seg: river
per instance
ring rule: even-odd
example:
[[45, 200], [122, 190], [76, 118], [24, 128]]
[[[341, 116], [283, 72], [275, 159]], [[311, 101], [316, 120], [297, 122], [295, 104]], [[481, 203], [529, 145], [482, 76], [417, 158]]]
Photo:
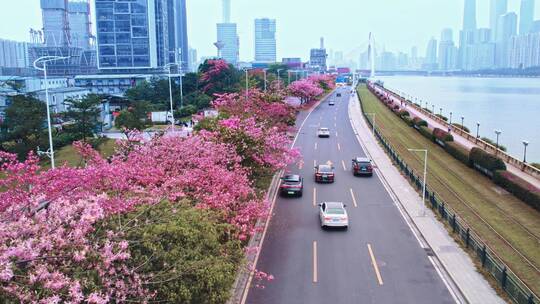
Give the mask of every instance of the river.
[[488, 78], [466, 77], [434, 77], [412, 76], [382, 76], [376, 78], [384, 81], [385, 87], [399, 90], [418, 99], [424, 108], [427, 100], [430, 111], [434, 107], [437, 114], [441, 111], [444, 116], [449, 117], [449, 112], [452, 112], [452, 122], [461, 123], [461, 117], [464, 116], [464, 124], [475, 135], [478, 121], [480, 123], [479, 132], [480, 136], [496, 139], [495, 129], [500, 130], [499, 143], [507, 147], [508, 153], [519, 159], [523, 159], [524, 149], [523, 140], [530, 142], [527, 148], [527, 162], [540, 162], [540, 78]]

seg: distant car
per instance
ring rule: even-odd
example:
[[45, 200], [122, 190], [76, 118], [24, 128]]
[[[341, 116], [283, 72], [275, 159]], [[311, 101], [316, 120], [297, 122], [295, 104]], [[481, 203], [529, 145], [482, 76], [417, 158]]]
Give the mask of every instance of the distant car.
[[319, 204], [319, 213], [321, 225], [322, 228], [329, 227], [343, 227], [347, 229], [349, 225], [349, 220], [348, 215], [346, 209], [345, 210], [346, 205], [341, 202], [324, 202]]
[[337, 97], [341, 97], [341, 93], [337, 93], [336, 96]]
[[303, 179], [301, 176], [297, 175], [286, 175], [281, 178], [282, 181], [280, 187], [280, 194], [283, 196], [292, 196], [290, 195], [301, 197], [303, 193]]
[[335, 104], [335, 102], [333, 101], [329, 101], [329, 103], [327, 103], [331, 106], [334, 106]]
[[320, 127], [322, 128], [319, 128], [317, 133], [318, 137], [330, 137], [330, 131], [329, 129], [325, 127]]
[[332, 183], [335, 181], [335, 177], [334, 168], [332, 165], [321, 165], [323, 164], [315, 166], [315, 182], [324, 183]]
[[354, 176], [361, 175], [372, 176], [373, 174], [373, 167], [372, 163], [370, 159], [361, 157], [357, 157], [357, 158], [352, 159], [352, 171]]

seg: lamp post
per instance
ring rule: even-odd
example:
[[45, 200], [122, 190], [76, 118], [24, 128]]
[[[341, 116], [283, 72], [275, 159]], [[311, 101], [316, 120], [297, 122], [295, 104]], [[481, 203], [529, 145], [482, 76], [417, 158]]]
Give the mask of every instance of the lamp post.
[[248, 85], [249, 78], [248, 69], [246, 68], [244, 69], [246, 77], [245, 83], [246, 97], [246, 103], [248, 100], [248, 96], [249, 92]]
[[526, 157], [527, 147], [529, 144], [529, 142], [525, 140], [522, 141], [522, 142], [524, 146], [524, 155], [523, 162], [525, 166], [526, 163]]
[[372, 115], [372, 132], [375, 137], [375, 126], [376, 122], [375, 121], [376, 113], [366, 113], [366, 115]]
[[287, 71], [288, 73], [288, 84], [290, 84], [291, 78], [291, 71]]
[[[44, 152], [51, 160], [51, 168], [54, 169], [55, 167], [54, 150], [52, 136], [51, 117], [50, 113], [49, 98], [48, 86], [47, 69], [47, 63], [52, 61], [69, 59], [72, 56], [44, 56], [36, 59], [33, 63], [34, 69], [40, 70], [44, 72], [45, 92], [46, 103], [47, 123], [48, 127], [49, 147], [49, 152]], [[42, 68], [37, 64], [42, 63]]]
[[264, 79], [264, 92], [268, 91], [267, 90], [267, 69], [265, 69], [267, 68], [263, 69]]
[[479, 134], [479, 132], [480, 122], [475, 123], [477, 124], [476, 140], [476, 144], [478, 142]]
[[414, 152], [423, 152], [424, 154], [424, 163], [423, 182], [422, 199], [422, 203], [420, 216], [424, 216], [426, 215], [425, 208], [425, 201], [426, 185], [427, 165], [428, 150], [426, 149], [408, 149], [409, 151]]
[[499, 135], [503, 132], [499, 130], [494, 130], [494, 131], [496, 135], [496, 154], [498, 153], [499, 147], [498, 145], [499, 141]]
[[442, 106], [440, 109], [440, 113], [439, 113], [441, 117], [442, 115]]
[[452, 122], [452, 116], [453, 112], [449, 112], [449, 123], [451, 126]]
[[278, 86], [279, 90], [281, 88], [280, 85], [280, 71], [284, 69], [277, 69], [277, 76]]
[[464, 124], [465, 117], [461, 116], [461, 130], [465, 131]]
[[164, 66], [166, 68], [168, 68], [168, 77], [169, 93], [170, 103], [171, 121], [171, 125], [174, 130], [175, 122], [173, 108], [173, 97], [172, 92], [171, 73], [171, 67], [175, 65], [177, 65], [177, 63], [169, 63]]

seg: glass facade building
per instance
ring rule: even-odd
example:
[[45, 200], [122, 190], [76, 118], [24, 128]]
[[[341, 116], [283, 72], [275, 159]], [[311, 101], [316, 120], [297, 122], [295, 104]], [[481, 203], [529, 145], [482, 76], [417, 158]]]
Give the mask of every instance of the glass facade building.
[[263, 19], [255, 19], [255, 61], [266, 62], [276, 62], [276, 23], [275, 19], [261, 18]]

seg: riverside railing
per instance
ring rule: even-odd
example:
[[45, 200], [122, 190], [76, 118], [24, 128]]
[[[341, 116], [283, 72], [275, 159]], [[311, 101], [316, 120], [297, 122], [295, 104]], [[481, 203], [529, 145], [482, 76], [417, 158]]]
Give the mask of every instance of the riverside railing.
[[[464, 130], [454, 125], [452, 128], [452, 132], [457, 134], [463, 137], [472, 143], [476, 144], [487, 152], [497, 155], [504, 161], [515, 166], [516, 167], [536, 178], [540, 178], [540, 169], [539, 169], [512, 156], [493, 145], [488, 143]], [[441, 124], [447, 128], [451, 125], [448, 122], [432, 113], [415, 104], [411, 101], [390, 89], [379, 86], [378, 87], [404, 102], [413, 107], [420, 112]]]
[[[452, 233], [478, 261], [484, 271], [493, 277], [497, 283], [498, 287], [516, 304], [540, 304], [540, 300], [538, 296], [533, 293], [512, 271], [481, 239], [457, 214], [453, 209], [432, 190], [428, 184], [426, 184], [426, 197], [429, 201], [428, 205], [439, 217], [442, 222], [450, 227]], [[422, 191], [423, 187], [423, 182], [421, 177], [415, 173], [413, 169], [409, 166], [386, 139], [376, 126], [374, 132], [377, 139], [382, 145], [397, 166], [406, 177], [416, 186], [417, 190]], [[360, 102], [362, 113], [369, 125], [373, 128], [372, 120], [365, 113], [361, 99]]]

